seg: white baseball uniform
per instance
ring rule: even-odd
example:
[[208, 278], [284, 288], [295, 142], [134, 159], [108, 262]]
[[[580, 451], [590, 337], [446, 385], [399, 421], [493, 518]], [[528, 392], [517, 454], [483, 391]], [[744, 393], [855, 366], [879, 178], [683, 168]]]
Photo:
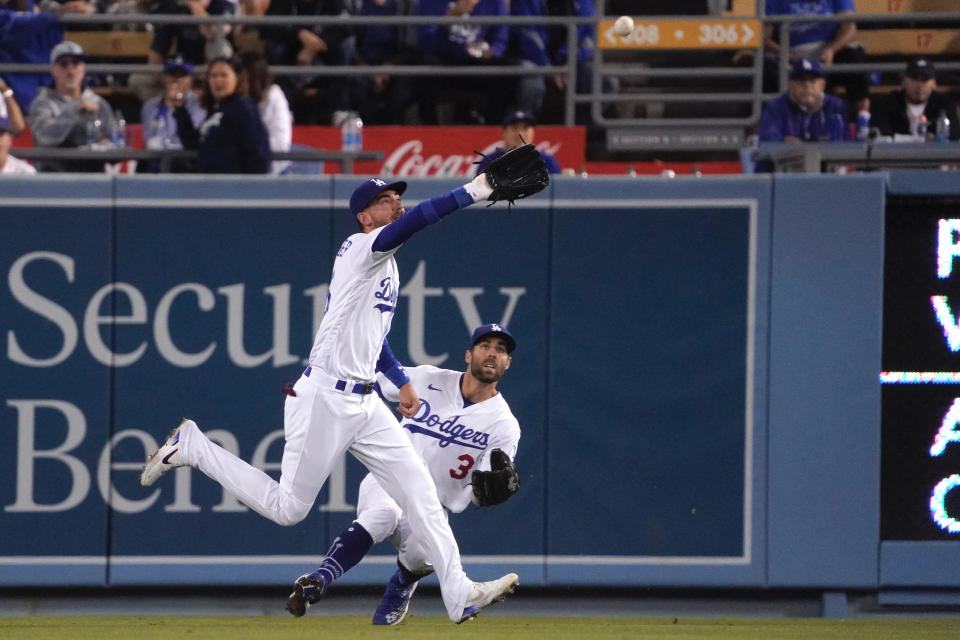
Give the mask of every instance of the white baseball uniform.
[[[441, 504], [448, 510], [455, 513], [461, 512], [470, 504], [473, 494], [470, 483], [472, 470], [490, 470], [489, 452], [499, 447], [514, 460], [520, 436], [520, 427], [501, 393], [474, 405], [466, 402], [461, 393], [460, 382], [464, 373], [425, 365], [407, 369], [407, 373], [421, 400], [421, 408], [415, 415], [401, 422], [418, 454], [424, 461], [436, 485]], [[397, 547], [402, 565], [415, 573], [423, 573], [431, 567], [428, 552], [412, 533], [409, 523], [401, 508], [380, 485], [371, 473], [361, 482], [357, 507], [357, 520], [370, 535], [375, 543], [388, 539]], [[377, 377], [382, 394], [388, 401], [395, 402], [400, 398], [397, 388], [379, 373]]]
[[[459, 551], [428, 470], [391, 411], [375, 394], [361, 392], [372, 387], [376, 363], [391, 323], [400, 286], [394, 254], [399, 245], [385, 251], [373, 251], [374, 242], [390, 225], [366, 233], [354, 233], [343, 243], [335, 259], [326, 312], [315, 339], [307, 369], [294, 386], [295, 395], [286, 399], [284, 412], [285, 442], [279, 482], [212, 443], [198, 428], [181, 428], [180, 447], [184, 462], [200, 469], [260, 514], [282, 525], [293, 525], [306, 517], [335, 464], [347, 449], [357, 457], [400, 506], [437, 571], [446, 610], [452, 621], [460, 621], [471, 584], [461, 566]], [[462, 187], [447, 195], [428, 200], [414, 208], [431, 221], [474, 200]]]

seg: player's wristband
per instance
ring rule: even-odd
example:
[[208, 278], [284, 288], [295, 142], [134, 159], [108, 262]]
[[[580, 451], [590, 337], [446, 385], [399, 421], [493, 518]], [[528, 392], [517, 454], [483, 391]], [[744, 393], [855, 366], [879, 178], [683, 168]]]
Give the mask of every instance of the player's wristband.
[[7, 88], [7, 89], [1, 92], [0, 93], [4, 99], [9, 99], [13, 97], [14, 96], [14, 92], [12, 88]]
[[472, 197], [474, 202], [487, 199], [492, 193], [492, 188], [490, 187], [485, 174], [482, 173], [475, 177], [471, 182], [464, 185], [463, 187], [468, 194]]
[[404, 385], [410, 382], [410, 380], [402, 364], [397, 363], [382, 374], [398, 389]]

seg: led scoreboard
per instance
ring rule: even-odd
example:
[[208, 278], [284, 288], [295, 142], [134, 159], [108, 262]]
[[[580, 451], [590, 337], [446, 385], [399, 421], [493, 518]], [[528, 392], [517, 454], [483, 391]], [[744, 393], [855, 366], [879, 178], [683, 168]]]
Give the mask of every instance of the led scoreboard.
[[960, 540], [960, 197], [887, 195], [885, 239], [882, 372], [881, 538], [885, 540]]

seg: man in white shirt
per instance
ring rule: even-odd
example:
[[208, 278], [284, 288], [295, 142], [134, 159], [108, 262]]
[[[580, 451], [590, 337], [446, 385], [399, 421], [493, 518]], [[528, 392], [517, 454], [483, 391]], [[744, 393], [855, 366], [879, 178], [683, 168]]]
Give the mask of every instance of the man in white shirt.
[[[877, 99], [871, 111], [871, 125], [877, 128], [882, 136], [907, 135], [922, 139], [933, 139], [937, 134], [938, 126], [949, 126], [950, 130], [943, 133], [951, 140], [960, 140], [960, 127], [956, 126], [960, 114], [957, 103], [944, 93], [937, 91], [936, 72], [933, 61], [925, 57], [910, 59], [905, 68], [901, 88]], [[922, 117], [926, 119], [925, 126], [918, 126]], [[945, 123], [941, 114], [947, 119]]]
[[0, 174], [5, 175], [24, 175], [35, 174], [36, 170], [33, 166], [26, 162], [10, 155], [10, 151], [12, 144], [13, 135], [10, 120], [5, 117], [0, 117]]

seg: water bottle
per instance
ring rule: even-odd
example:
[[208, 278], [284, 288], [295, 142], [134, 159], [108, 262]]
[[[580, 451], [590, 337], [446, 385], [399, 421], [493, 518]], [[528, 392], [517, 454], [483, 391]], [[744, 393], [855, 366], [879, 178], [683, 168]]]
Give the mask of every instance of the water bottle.
[[869, 111], [864, 109], [859, 111], [856, 120], [856, 140], [865, 141], [869, 138], [870, 122], [871, 115]]
[[921, 141], [926, 141], [927, 137], [928, 123], [927, 119], [925, 115], [921, 114], [918, 120], [916, 130], [916, 137]]
[[99, 118], [95, 118], [86, 122], [86, 143], [88, 146], [92, 146], [96, 144], [100, 141], [102, 133], [102, 123]]
[[936, 121], [936, 141], [938, 142], [945, 143], [950, 141], [951, 126], [951, 122], [945, 110], [941, 110]]
[[358, 151], [362, 149], [363, 145], [362, 135], [363, 123], [357, 112], [349, 112], [347, 116], [343, 121], [341, 125], [341, 149], [344, 151]]
[[167, 137], [165, 117], [158, 113], [151, 122], [150, 132], [151, 131], [149, 148], [158, 145], [161, 150], [167, 148]]
[[122, 148], [126, 146], [126, 123], [121, 111], [117, 110], [115, 113], [115, 127], [111, 139], [114, 147], [118, 148]]

